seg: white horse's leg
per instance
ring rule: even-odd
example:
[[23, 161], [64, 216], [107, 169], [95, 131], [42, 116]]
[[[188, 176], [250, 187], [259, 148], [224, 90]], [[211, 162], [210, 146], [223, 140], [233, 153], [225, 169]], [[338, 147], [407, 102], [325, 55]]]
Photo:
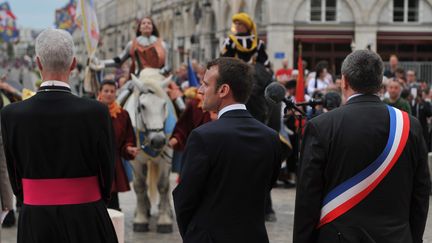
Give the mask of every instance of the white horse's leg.
[[[171, 163], [171, 159], [164, 156], [161, 156], [160, 160], [158, 164], [160, 166], [159, 170], [160, 174], [159, 173], [158, 189], [160, 197], [159, 208], [159, 216], [157, 222], [157, 233], [171, 233], [173, 230], [173, 214], [171, 205], [170, 200], [170, 179]], [[172, 155], [172, 150], [171, 153]]]
[[136, 158], [132, 163], [134, 174], [133, 184], [137, 199], [137, 203], [134, 220], [133, 221], [133, 231], [138, 232], [145, 232], [149, 231], [149, 218], [150, 202], [147, 193], [147, 184], [146, 180], [147, 174], [147, 163], [141, 151]]

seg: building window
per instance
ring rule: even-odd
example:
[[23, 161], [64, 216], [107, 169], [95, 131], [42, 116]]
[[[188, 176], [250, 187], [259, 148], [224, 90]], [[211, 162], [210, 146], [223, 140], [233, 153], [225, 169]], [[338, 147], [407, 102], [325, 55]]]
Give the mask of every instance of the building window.
[[393, 21], [396, 22], [418, 22], [419, 18], [419, 0], [393, 0]]
[[256, 23], [257, 23], [261, 26], [262, 26], [268, 23], [267, 14], [267, 1], [263, 0], [259, 0], [261, 1], [258, 1], [255, 13], [256, 19]]
[[312, 21], [324, 22], [329, 21], [336, 21], [336, 10], [337, 0], [311, 0], [311, 4], [310, 19]]

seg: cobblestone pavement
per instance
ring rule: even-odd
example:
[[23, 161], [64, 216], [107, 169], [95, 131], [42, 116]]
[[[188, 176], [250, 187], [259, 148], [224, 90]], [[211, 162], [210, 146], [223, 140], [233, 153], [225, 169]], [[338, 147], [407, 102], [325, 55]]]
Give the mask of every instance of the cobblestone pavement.
[[[275, 188], [272, 193], [273, 201], [278, 221], [274, 223], [267, 223], [267, 228], [270, 240], [271, 243], [288, 243], [292, 242], [293, 219], [294, 211], [295, 189], [289, 189]], [[129, 192], [120, 194], [120, 203], [124, 213], [125, 213], [125, 242], [128, 243], [181, 243], [181, 239], [176, 224], [174, 227], [174, 233], [168, 234], [157, 234], [155, 227], [155, 219], [153, 218], [150, 229], [151, 231], [147, 233], [134, 233], [132, 230], [132, 222], [135, 205], [135, 196], [133, 192]], [[16, 227], [2, 230], [2, 243], [16, 243]], [[424, 243], [432, 243], [432, 203], [431, 201], [426, 231], [424, 237]], [[173, 178], [172, 185], [174, 185]]]

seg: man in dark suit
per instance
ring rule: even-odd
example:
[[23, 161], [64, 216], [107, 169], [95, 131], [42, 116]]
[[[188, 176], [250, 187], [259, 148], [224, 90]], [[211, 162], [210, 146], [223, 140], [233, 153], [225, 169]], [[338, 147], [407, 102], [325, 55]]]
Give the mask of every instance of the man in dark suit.
[[277, 133], [253, 118], [244, 105], [248, 98], [252, 87], [251, 73], [250, 66], [238, 59], [223, 57], [213, 61], [208, 64], [206, 73], [199, 91], [204, 96], [203, 109], [209, 111], [214, 111], [218, 113], [218, 120], [203, 125], [193, 130], [187, 142], [179, 184], [173, 192], [175, 209], [180, 233], [185, 243], [203, 243], [207, 242], [218, 243], [258, 243], [269, 242], [264, 221], [265, 201], [267, 193], [271, 188], [277, 178], [280, 166], [280, 143]]
[[418, 119], [422, 127], [423, 131], [423, 135], [427, 145], [428, 150], [429, 152], [430, 146], [430, 140], [428, 126], [428, 120], [432, 115], [432, 110], [431, 103], [423, 98], [426, 96], [426, 95], [424, 91], [419, 88], [415, 88], [417, 89], [417, 94], [415, 98], [413, 103], [411, 103], [411, 107], [412, 115]]
[[36, 39], [36, 60], [44, 82], [36, 95], [24, 101], [12, 104], [4, 108], [1, 113], [1, 123], [5, 154], [13, 192], [24, 203], [19, 215], [17, 243], [66, 242], [80, 243], [85, 242], [113, 243], [118, 241], [105, 205], [109, 198], [111, 190], [114, 161], [114, 143], [111, 121], [107, 107], [96, 101], [82, 99], [73, 95], [68, 84], [68, 78], [77, 63], [73, 53], [74, 45], [71, 35], [63, 30], [46, 29]]
[[[347, 56], [342, 65], [342, 88], [344, 97], [348, 97], [346, 105], [310, 120], [306, 127], [301, 152], [300, 174], [296, 197], [296, 203], [294, 221], [294, 243], [337, 242], [416, 243], [422, 242], [429, 203], [430, 182], [427, 161], [427, 153], [419, 122], [404, 112], [386, 105], [375, 94], [379, 91], [382, 79], [383, 63], [381, 59], [376, 53], [366, 50], [354, 51]], [[381, 161], [385, 167], [374, 167]], [[332, 207], [335, 211], [328, 211]]]

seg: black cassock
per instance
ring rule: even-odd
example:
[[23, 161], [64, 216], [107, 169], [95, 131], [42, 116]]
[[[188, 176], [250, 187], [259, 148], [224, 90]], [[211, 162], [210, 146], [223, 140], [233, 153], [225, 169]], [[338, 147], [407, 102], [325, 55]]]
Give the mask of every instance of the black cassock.
[[79, 98], [70, 93], [69, 88], [58, 86], [46, 86], [40, 88], [39, 92], [30, 99], [7, 106], [1, 111], [1, 122], [5, 153], [11, 182], [14, 194], [20, 199], [25, 201], [20, 212], [18, 226], [18, 243], [53, 242], [77, 242], [106, 243], [117, 242], [117, 238], [106, 208], [105, 203], [109, 198], [113, 175], [114, 157], [114, 141], [111, 120], [107, 108], [103, 105], [96, 101]]

